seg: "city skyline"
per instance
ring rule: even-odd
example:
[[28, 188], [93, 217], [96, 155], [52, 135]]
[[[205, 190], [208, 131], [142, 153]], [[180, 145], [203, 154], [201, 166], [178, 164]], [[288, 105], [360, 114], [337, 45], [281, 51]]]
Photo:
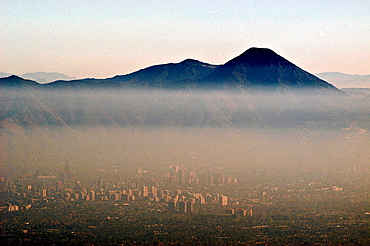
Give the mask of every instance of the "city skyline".
[[341, 72], [351, 74], [370, 74], [368, 57], [370, 52], [369, 37], [369, 17], [367, 13], [370, 8], [368, 1], [342, 1], [336, 0], [321, 2], [287, 1], [230, 1], [226, 3], [219, 1], [190, 1], [184, 2], [163, 0], [159, 1], [93, 1], [89, 0], [73, 1], [42, 1], [22, 2], [5, 0], [2, 4], [1, 13], [4, 19], [0, 24], [3, 34], [0, 39], [0, 72], [19, 74], [30, 72], [58, 72], [79, 78], [91, 77], [98, 78], [105, 78], [120, 74], [127, 74], [148, 66], [172, 62], [178, 62], [190, 58], [213, 64], [222, 64], [251, 47], [262, 47], [271, 48], [297, 65], [312, 73], [331, 72]]

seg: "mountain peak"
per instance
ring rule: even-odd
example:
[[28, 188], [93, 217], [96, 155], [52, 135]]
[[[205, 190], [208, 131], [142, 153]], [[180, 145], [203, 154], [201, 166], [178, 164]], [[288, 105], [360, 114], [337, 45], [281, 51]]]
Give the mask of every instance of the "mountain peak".
[[252, 66], [263, 66], [278, 65], [276, 64], [283, 65], [287, 65], [291, 63], [276, 53], [272, 50], [268, 48], [261, 48], [253, 47], [251, 48], [250, 48], [240, 55], [231, 60], [225, 64], [232, 64], [239, 63], [248, 64]]
[[176, 64], [177, 65], [195, 66], [201, 66], [205, 67], [216, 68], [217, 66], [218, 65], [214, 65], [202, 62], [201, 61], [189, 58], [186, 59], [181, 62]]
[[268, 48], [259, 48], [253, 47], [219, 67], [213, 72], [201, 79], [201, 83], [208, 86], [222, 88], [245, 88], [249, 89], [253, 88], [260, 89], [266, 89], [280, 91], [306, 89], [318, 89], [337, 93], [339, 90], [330, 84], [305, 71]]
[[[222, 65], [213, 65], [201, 62], [197, 60], [188, 58], [179, 63], [170, 63], [151, 66], [129, 74], [117, 76], [104, 80], [80, 80], [81, 84], [88, 86], [102, 86], [137, 87], [164, 88], [195, 88], [206, 89], [210, 88], [215, 89], [245, 89], [249, 90], [260, 89], [266, 89], [274, 91], [292, 91], [313, 89], [328, 92], [338, 93], [340, 91], [332, 85], [322, 80], [298, 67], [269, 48], [261, 48], [253, 47]], [[70, 85], [78, 84], [79, 81], [75, 81], [67, 84]]]
[[179, 63], [172, 63], [156, 65], [145, 68], [127, 75], [115, 76], [111, 81], [128, 83], [138, 85], [150, 86], [155, 87], [161, 88], [170, 84], [178, 80], [193, 79], [198, 79], [203, 77], [214, 71], [217, 66], [201, 62], [197, 60], [188, 58]]
[[34, 81], [30, 80], [24, 79], [16, 75], [11, 75], [11, 76], [4, 78], [0, 78], [0, 85], [3, 86], [9, 87], [28, 86], [39, 86], [40, 84]]
[[194, 59], [188, 58], [179, 63], [203, 63], [199, 61]]
[[21, 76], [13, 75], [8, 76], [10, 77], [6, 77], [10, 80], [16, 80], [14, 79], [21, 80], [26, 80], [20, 77]]
[[75, 79], [75, 77], [71, 77], [64, 74], [59, 73], [55, 72], [36, 72], [32, 73], [26, 73], [22, 75], [19, 76], [23, 78], [33, 80], [39, 83], [47, 83], [59, 80], [71, 80]]

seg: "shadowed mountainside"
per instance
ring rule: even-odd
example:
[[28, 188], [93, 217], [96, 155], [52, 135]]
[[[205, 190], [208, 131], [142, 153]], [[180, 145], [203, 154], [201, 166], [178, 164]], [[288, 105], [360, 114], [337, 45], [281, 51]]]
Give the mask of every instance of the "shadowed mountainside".
[[[367, 146], [369, 142], [370, 118], [370, 97], [353, 98], [343, 95], [340, 90], [304, 71], [270, 50], [262, 49], [252, 49], [219, 67], [191, 60], [175, 64], [156, 65], [130, 74], [103, 80], [92, 79], [57, 82], [45, 85], [13, 76], [0, 80], [0, 143], [3, 151], [0, 160], [1, 169], [5, 170], [7, 166], [18, 169], [43, 165], [56, 167], [67, 160], [82, 166], [86, 163], [86, 170], [95, 165], [120, 162], [139, 163], [209, 163], [213, 164], [246, 162], [278, 164], [292, 163], [292, 165], [305, 163], [309, 166], [318, 163], [366, 163], [368, 156]], [[255, 90], [266, 87], [270, 88], [264, 92]]]
[[[263, 126], [284, 127], [309, 126], [318, 127], [347, 127], [352, 123], [368, 127], [369, 118], [363, 116], [367, 109], [360, 105], [367, 105], [369, 98], [363, 98], [361, 102], [349, 98], [335, 97], [331, 98], [327, 95], [345, 95], [340, 90], [296, 66], [269, 49], [252, 48], [221, 66], [212, 65], [189, 59], [179, 63], [172, 63], [154, 66], [129, 74], [101, 80], [91, 79], [68, 81], [61, 81], [43, 85], [14, 76], [0, 79], [0, 84], [3, 89], [1, 122], [3, 126], [13, 123], [19, 126], [54, 125], [70, 126], [79, 125], [152, 125], [161, 126], [165, 125], [186, 126], [224, 126], [259, 127]], [[178, 90], [157, 90], [170, 88]], [[190, 90], [184, 88], [195, 88]], [[262, 89], [257, 91], [252, 89]]]
[[1, 98], [2, 105], [0, 119], [1, 125], [3, 126], [13, 123], [18, 126], [87, 126], [91, 125], [150, 126], [183, 126], [187, 127], [200, 126], [212, 126], [261, 127], [309, 127], [340, 128], [355, 124], [363, 128], [369, 128], [370, 114], [368, 114], [369, 98], [354, 99], [343, 97], [317, 97], [313, 95], [301, 95], [268, 93], [264, 94], [257, 94], [249, 92], [197, 91], [135, 90], [131, 89], [93, 90], [68, 90], [10, 89], [3, 90], [4, 94]]
[[161, 65], [152, 66], [138, 71], [127, 75], [122, 75], [113, 77], [110, 81], [114, 81], [120, 83], [139, 83], [143, 85], [158, 87], [164, 87], [179, 80], [188, 79], [198, 79], [203, 77], [214, 71], [218, 66], [205, 63], [195, 60], [191, 59], [187, 59], [179, 63], [172, 63]]
[[64, 88], [68, 87], [73, 88], [77, 87], [84, 88], [93, 88], [97, 87], [102, 88], [106, 87], [145, 88], [163, 88], [172, 87], [178, 80], [189, 79], [198, 79], [204, 77], [213, 71], [219, 66], [205, 63], [191, 59], [187, 59], [179, 63], [172, 63], [156, 65], [125, 75], [118, 75], [112, 78], [102, 79], [88, 79], [69, 81], [58, 81], [45, 85], [49, 88]]
[[334, 86], [303, 70], [271, 50], [263, 48], [250, 48], [242, 54], [229, 61], [223, 65], [213, 65], [190, 59], [185, 60], [179, 63], [172, 63], [152, 66], [126, 75], [121, 75], [105, 79], [88, 79], [68, 81], [58, 81], [44, 85], [47, 88], [110, 88], [112, 87], [158, 89], [212, 89], [221, 90], [225, 89], [238, 90], [249, 90], [260, 89], [273, 91], [294, 93], [297, 90], [315, 90], [320, 93], [339, 94], [345, 94]]
[[32, 80], [27, 80], [15, 75], [11, 75], [11, 76], [4, 78], [0, 78], [0, 84], [1, 88], [29, 88], [27, 87], [41, 88], [41, 84], [38, 83]]
[[270, 49], [254, 48], [250, 48], [242, 54], [216, 69], [214, 72], [195, 82], [199, 86], [205, 85], [210, 87], [229, 88], [244, 88], [267, 89], [275, 91], [311, 89], [318, 89], [318, 90], [336, 93], [340, 91], [330, 84], [303, 70], [279, 55]]

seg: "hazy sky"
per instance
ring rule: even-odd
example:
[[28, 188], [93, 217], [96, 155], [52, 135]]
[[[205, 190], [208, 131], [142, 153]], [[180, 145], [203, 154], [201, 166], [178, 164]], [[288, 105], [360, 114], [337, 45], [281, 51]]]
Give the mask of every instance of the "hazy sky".
[[370, 1], [366, 0], [254, 0], [186, 0], [45, 0], [2, 0], [0, 5], [0, 72], [20, 74], [28, 72], [60, 72], [71, 76], [100, 78], [129, 73], [151, 65], [172, 62], [180, 62], [188, 57], [215, 64], [223, 64], [251, 47], [268, 47], [302, 68], [312, 73], [335, 71], [353, 74], [370, 74]]

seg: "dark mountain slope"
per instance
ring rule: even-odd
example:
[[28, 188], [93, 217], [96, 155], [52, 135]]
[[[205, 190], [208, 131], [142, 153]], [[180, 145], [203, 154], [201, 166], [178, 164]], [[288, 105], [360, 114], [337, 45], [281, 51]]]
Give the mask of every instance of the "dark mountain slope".
[[69, 81], [57, 81], [53, 83], [50, 83], [46, 86], [50, 88], [63, 87], [70, 87], [72, 88], [77, 87], [81, 88], [106, 87], [134, 87], [157, 88], [161, 88], [166, 87], [178, 80], [189, 79], [198, 79], [203, 77], [214, 71], [219, 66], [205, 63], [191, 59], [187, 59], [179, 63], [172, 63], [150, 66], [152, 67], [145, 68], [127, 75], [119, 75], [112, 78], [102, 79], [88, 79]]
[[130, 74], [126, 75], [117, 76], [108, 80], [111, 81], [129, 83], [138, 83], [142, 85], [152, 86], [157, 87], [162, 87], [173, 82], [178, 80], [189, 79], [199, 79], [207, 75], [215, 70], [219, 66], [205, 63], [195, 60], [191, 59], [187, 59], [179, 63], [172, 63], [152, 66], [135, 72]]
[[68, 81], [58, 81], [44, 85], [42, 87], [55, 89], [62, 88], [68, 88], [72, 89], [79, 88], [141, 88], [154, 89], [158, 88], [171, 89], [185, 89], [189, 88], [200, 89], [215, 89], [219, 90], [228, 89], [236, 90], [243, 89], [249, 90], [254, 89], [267, 89], [274, 92], [293, 92], [299, 90], [317, 90], [321, 93], [336, 95], [344, 93], [332, 85], [305, 71], [269, 49], [259, 48], [250, 48], [242, 54], [223, 65], [218, 66], [204, 63], [190, 59], [185, 60], [179, 63], [171, 63], [153, 66], [125, 75], [116, 76], [112, 78], [102, 79], [88, 79]]
[[10, 76], [5, 78], [0, 78], [0, 86], [3, 88], [23, 88], [32, 87], [37, 88], [41, 87], [41, 85], [35, 81], [24, 79], [15, 75]]
[[316, 89], [338, 93], [340, 91], [332, 85], [303, 70], [279, 55], [270, 49], [256, 48], [250, 48], [242, 54], [219, 67], [213, 72], [201, 79], [189, 83], [196, 87], [227, 88], [250, 88], [263, 89], [268, 88], [274, 90]]

